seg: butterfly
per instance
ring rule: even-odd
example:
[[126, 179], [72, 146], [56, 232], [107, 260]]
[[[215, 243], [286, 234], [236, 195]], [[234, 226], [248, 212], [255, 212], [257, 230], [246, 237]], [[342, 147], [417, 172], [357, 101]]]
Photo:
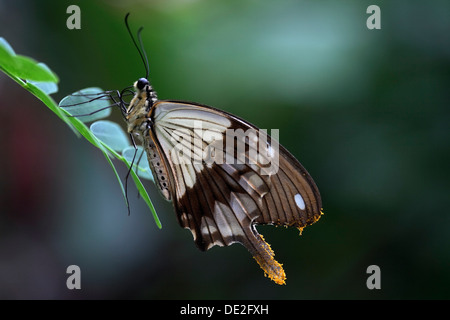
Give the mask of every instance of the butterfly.
[[172, 202], [180, 225], [191, 231], [195, 244], [203, 252], [214, 246], [227, 246], [237, 243], [243, 244], [264, 271], [265, 275], [278, 284], [285, 284], [286, 274], [281, 264], [274, 259], [274, 252], [255, 227], [259, 225], [293, 226], [300, 230], [316, 222], [323, 214], [320, 194], [315, 182], [299, 161], [273, 138], [249, 122], [227, 112], [198, 103], [170, 100], [159, 100], [148, 78], [148, 61], [134, 39], [127, 22], [128, 14], [125, 21], [134, 43], [146, 65], [146, 76], [137, 80], [133, 86], [134, 96], [128, 104], [120, 103], [128, 133], [143, 146], [157, 187], [164, 198]]
[[[199, 250], [207, 250], [214, 246], [227, 246], [238, 242], [248, 249], [268, 277], [278, 284], [284, 284], [286, 276], [281, 264], [274, 259], [274, 253], [270, 246], [258, 232], [254, 226], [267, 224], [297, 227], [301, 232], [304, 227], [317, 221], [322, 216], [322, 206], [319, 191], [312, 178], [299, 162], [283, 146], [273, 147], [275, 142], [268, 137], [264, 142], [269, 159], [278, 158], [278, 172], [267, 166], [267, 160], [251, 154], [257, 139], [264, 138], [257, 127], [242, 119], [224, 111], [196, 103], [166, 100], [158, 100], [155, 92], [146, 78], [141, 78], [133, 84], [136, 92], [128, 107], [125, 117], [129, 133], [138, 138], [146, 150], [149, 163], [156, 183], [164, 198], [173, 202], [180, 226], [190, 230]], [[207, 161], [213, 158], [202, 155], [211, 146], [210, 139], [205, 139], [206, 133], [220, 139], [214, 139], [216, 156], [220, 151], [220, 141], [234, 139], [236, 130], [255, 132], [245, 139], [245, 161], [237, 161], [242, 153], [230, 152], [233, 161]], [[235, 146], [232, 151], [240, 151]], [[180, 156], [181, 151], [188, 151]], [[191, 150], [190, 156], [185, 155]]]

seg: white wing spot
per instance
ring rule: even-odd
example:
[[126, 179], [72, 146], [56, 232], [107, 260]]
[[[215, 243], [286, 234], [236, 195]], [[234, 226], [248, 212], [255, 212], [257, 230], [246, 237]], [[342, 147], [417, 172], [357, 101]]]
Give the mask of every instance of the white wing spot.
[[294, 197], [296, 204], [301, 210], [304, 210], [305, 208], [305, 203], [301, 195], [300, 194], [296, 194]]

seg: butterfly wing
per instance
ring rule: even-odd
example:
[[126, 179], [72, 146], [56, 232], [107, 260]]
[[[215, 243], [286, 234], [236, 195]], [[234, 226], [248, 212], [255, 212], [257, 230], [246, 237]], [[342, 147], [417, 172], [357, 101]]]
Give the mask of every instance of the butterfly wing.
[[[184, 102], [166, 101], [158, 101], [152, 108], [151, 115], [154, 125], [149, 134], [168, 165], [175, 208], [180, 225], [191, 230], [196, 244], [201, 250], [207, 250], [215, 245], [226, 246], [239, 242], [247, 248], [268, 276], [278, 284], [283, 284], [286, 278], [282, 265], [273, 259], [274, 253], [254, 226], [258, 224], [271, 224], [297, 227], [301, 230], [321, 217], [321, 201], [319, 192], [313, 180], [300, 163], [285, 149], [250, 123], [228, 113], [209, 107]], [[244, 133], [242, 140], [243, 150], [239, 145], [236, 132]], [[227, 146], [226, 141], [236, 142]], [[255, 152], [258, 148], [267, 152]]]

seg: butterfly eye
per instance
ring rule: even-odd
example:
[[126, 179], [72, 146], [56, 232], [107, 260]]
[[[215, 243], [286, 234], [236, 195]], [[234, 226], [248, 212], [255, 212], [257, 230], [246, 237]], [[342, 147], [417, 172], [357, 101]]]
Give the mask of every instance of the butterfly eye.
[[145, 89], [143, 88], [150, 83], [149, 82], [148, 80], [144, 78], [141, 78], [137, 81], [136, 86], [139, 90]]

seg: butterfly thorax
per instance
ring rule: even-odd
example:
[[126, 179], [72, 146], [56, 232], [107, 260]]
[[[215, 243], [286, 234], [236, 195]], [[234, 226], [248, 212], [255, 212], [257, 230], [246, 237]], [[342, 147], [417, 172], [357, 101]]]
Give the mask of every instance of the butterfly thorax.
[[148, 82], [142, 86], [142, 79], [139, 79], [134, 85], [136, 92], [127, 109], [126, 119], [128, 126], [128, 133], [135, 135], [133, 136], [141, 137], [143, 136], [151, 123], [149, 116], [149, 112], [153, 104], [157, 99], [156, 94]]

